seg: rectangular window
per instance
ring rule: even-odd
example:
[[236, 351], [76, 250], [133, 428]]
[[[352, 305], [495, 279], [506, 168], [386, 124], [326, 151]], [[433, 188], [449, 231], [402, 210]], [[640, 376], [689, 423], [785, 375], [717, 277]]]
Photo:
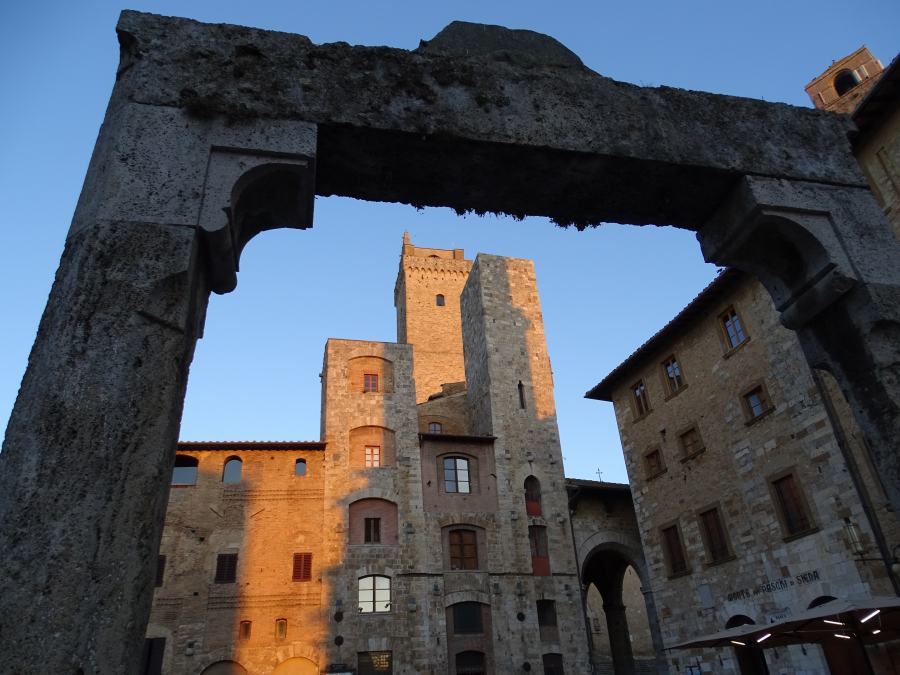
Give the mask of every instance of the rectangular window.
[[454, 634], [480, 634], [484, 632], [483, 628], [482, 605], [477, 602], [461, 602], [452, 606]]
[[381, 467], [381, 450], [380, 446], [365, 446], [365, 467]]
[[364, 376], [363, 391], [367, 393], [370, 392], [379, 392], [379, 378], [378, 374], [365, 373]]
[[724, 313], [720, 315], [720, 321], [727, 347], [730, 349], [738, 346], [746, 340], [746, 335], [739, 316], [733, 307], [729, 307]]
[[546, 527], [542, 526], [529, 526], [529, 541], [531, 550], [532, 560], [533, 575], [538, 576], [550, 576], [549, 556], [546, 532]]
[[293, 553], [292, 581], [302, 582], [311, 581], [312, 577], [311, 571], [312, 561], [312, 553]]
[[645, 474], [647, 479], [654, 478], [663, 472], [665, 468], [660, 448], [656, 448], [645, 453], [644, 460]]
[[475, 531], [471, 530], [451, 530], [449, 534], [450, 570], [473, 570], [478, 569], [477, 542], [477, 536]]
[[381, 543], [380, 532], [380, 518], [364, 518], [364, 543]]
[[287, 632], [287, 619], [276, 619], [275, 635], [276, 639], [282, 640], [286, 638]]
[[706, 548], [710, 563], [717, 563], [730, 559], [731, 556], [726, 535], [719, 512], [717, 508], [713, 508], [699, 514], [699, 518]]
[[164, 584], [164, 579], [166, 563], [166, 555], [158, 555], [158, 559], [156, 571], [155, 582], [155, 587], [160, 587]]
[[673, 355], [662, 364], [669, 393], [674, 394], [680, 390], [685, 384], [680, 365], [674, 355]]
[[766, 391], [762, 386], [758, 386], [743, 395], [745, 412], [749, 421], [756, 419], [769, 411], [771, 407]]
[[537, 600], [537, 609], [540, 639], [544, 642], [558, 642], [558, 637], [557, 616], [556, 612], [555, 601], [551, 600]]
[[469, 464], [468, 459], [457, 457], [448, 457], [443, 459], [444, 482], [445, 492], [450, 493], [471, 493], [471, 488]]
[[683, 458], [686, 459], [694, 456], [705, 450], [702, 440], [696, 427], [691, 427], [679, 435], [679, 443]]
[[812, 529], [812, 523], [806, 508], [805, 500], [793, 475], [789, 474], [772, 482], [773, 487], [784, 526], [788, 536], [802, 533]]
[[239, 625], [239, 639], [244, 640], [250, 639], [251, 633], [252, 621], [241, 621]]
[[669, 575], [674, 576], [686, 573], [688, 569], [679, 531], [677, 525], [672, 525], [662, 529], [662, 535], [664, 551], [669, 570]]
[[392, 675], [392, 652], [388, 651], [381, 651], [379, 652], [364, 652], [358, 653], [358, 667], [357, 671], [358, 675]]
[[645, 415], [650, 411], [649, 397], [645, 385], [641, 379], [631, 387], [636, 419]]
[[234, 583], [236, 580], [236, 570], [238, 555], [237, 553], [231, 553], [227, 554], [218, 554], [214, 583]]

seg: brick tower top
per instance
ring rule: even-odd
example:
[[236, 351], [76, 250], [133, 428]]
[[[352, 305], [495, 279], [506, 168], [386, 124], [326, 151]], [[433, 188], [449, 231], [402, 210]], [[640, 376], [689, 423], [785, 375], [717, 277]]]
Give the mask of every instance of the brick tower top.
[[395, 290], [395, 305], [397, 312], [397, 342], [414, 345], [414, 375], [417, 402], [426, 401], [430, 395], [441, 392], [441, 384], [465, 381], [459, 299], [473, 263], [465, 259], [463, 249], [442, 249], [419, 247], [412, 244], [408, 233], [404, 233], [400, 264]]
[[852, 53], [836, 61], [826, 70], [806, 85], [805, 90], [814, 104], [818, 108], [835, 112], [851, 114], [878, 80], [883, 70], [882, 63], [863, 45]]

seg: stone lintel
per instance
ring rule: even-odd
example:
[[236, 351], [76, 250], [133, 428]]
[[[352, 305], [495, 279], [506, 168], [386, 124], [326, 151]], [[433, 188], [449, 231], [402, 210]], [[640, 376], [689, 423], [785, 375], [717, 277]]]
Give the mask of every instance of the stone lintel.
[[852, 124], [838, 115], [776, 103], [661, 87], [641, 87], [612, 80], [571, 62], [564, 64], [555, 59], [530, 63], [509, 56], [509, 50], [474, 49], [467, 57], [459, 44], [445, 54], [425, 47], [415, 52], [383, 47], [360, 47], [339, 43], [317, 46], [304, 36], [125, 11], [118, 24], [123, 57], [114, 98], [180, 110], [194, 120], [223, 119], [237, 126], [246, 121], [302, 120], [319, 125], [316, 194], [527, 215], [542, 215], [581, 226], [606, 220], [696, 227], [711, 215], [713, 205], [729, 192], [738, 176], [752, 174], [854, 186], [865, 185], [846, 138]]

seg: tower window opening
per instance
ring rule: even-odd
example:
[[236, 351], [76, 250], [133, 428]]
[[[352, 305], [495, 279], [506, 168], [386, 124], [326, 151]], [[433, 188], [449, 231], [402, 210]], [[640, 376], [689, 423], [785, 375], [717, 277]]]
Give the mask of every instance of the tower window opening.
[[442, 307], [445, 306], [445, 298], [443, 294], [437, 294], [436, 297], [436, 306]]
[[297, 459], [295, 462], [295, 476], [306, 476], [307, 472], [307, 463], [305, 459]]
[[835, 90], [839, 96], [842, 96], [848, 92], [858, 84], [860, 80], [855, 72], [848, 70], [843, 70], [835, 77], [834, 84]]
[[519, 405], [519, 409], [526, 409], [525, 393], [524, 386], [521, 380], [520, 380], [517, 385]]

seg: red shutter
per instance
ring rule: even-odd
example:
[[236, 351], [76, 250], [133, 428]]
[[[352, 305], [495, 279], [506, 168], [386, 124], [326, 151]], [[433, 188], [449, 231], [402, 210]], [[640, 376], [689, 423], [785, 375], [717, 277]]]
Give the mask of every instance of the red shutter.
[[311, 570], [312, 566], [312, 553], [294, 553], [293, 562], [292, 581], [310, 581], [312, 576]]

